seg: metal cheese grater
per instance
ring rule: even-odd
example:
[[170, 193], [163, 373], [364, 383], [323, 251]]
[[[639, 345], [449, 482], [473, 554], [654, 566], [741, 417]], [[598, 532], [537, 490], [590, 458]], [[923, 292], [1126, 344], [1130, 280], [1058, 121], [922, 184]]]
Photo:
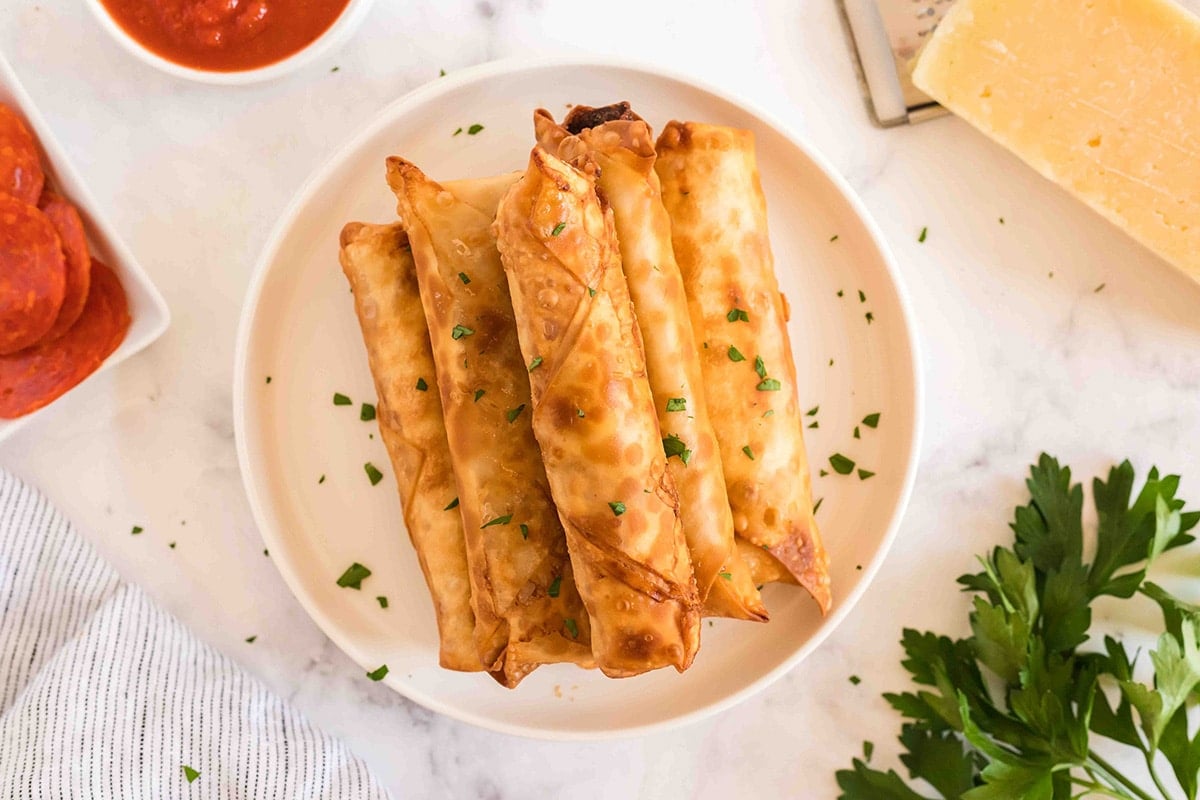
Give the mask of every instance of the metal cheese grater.
[[858, 61], [860, 79], [868, 105], [876, 122], [883, 127], [919, 122], [946, 114], [944, 109], [911, 83], [909, 64], [955, 0], [837, 0], [841, 5]]

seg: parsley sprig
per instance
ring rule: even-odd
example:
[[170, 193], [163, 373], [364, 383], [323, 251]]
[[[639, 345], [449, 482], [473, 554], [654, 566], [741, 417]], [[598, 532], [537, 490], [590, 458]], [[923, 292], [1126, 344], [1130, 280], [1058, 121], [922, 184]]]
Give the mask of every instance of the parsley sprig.
[[[1098, 520], [1093, 558], [1084, 561], [1083, 487], [1072, 483], [1070, 470], [1043, 454], [1027, 482], [1032, 502], [1015, 510], [1013, 546], [998, 548], [981, 560], [983, 571], [958, 578], [974, 599], [969, 617], [972, 635], [962, 640], [910, 629], [903, 632], [904, 665], [917, 690], [884, 696], [906, 719], [899, 737], [905, 751], [900, 757], [911, 779], [922, 779], [942, 797], [987, 800], [1105, 797], [1142, 800], [1196, 798], [1200, 763], [1200, 734], [1189, 730], [1186, 701], [1200, 686], [1200, 607], [1182, 602], [1146, 579], [1147, 568], [1163, 551], [1194, 541], [1189, 532], [1200, 520], [1200, 512], [1182, 512], [1184, 501], [1176, 497], [1180, 478], [1152, 471], [1135, 496], [1133, 467], [1126, 461], [1092, 484]], [[1134, 679], [1135, 660], [1118, 640], [1104, 636], [1102, 649], [1091, 645], [1092, 602], [1103, 596], [1127, 599], [1138, 594], [1159, 604], [1166, 625], [1150, 655], [1154, 679], [1149, 685]], [[836, 774], [843, 800], [924, 800], [895, 770], [880, 771], [855, 758], [852, 768]], [[1119, 744], [1141, 753], [1152, 787], [1142, 786], [1100, 756]], [[1169, 764], [1176, 781], [1161, 769]]]

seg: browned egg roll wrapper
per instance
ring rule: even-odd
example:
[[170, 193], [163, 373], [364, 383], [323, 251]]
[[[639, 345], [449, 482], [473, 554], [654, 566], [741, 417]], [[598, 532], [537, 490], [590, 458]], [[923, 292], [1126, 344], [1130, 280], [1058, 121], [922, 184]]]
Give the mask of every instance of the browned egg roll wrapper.
[[560, 127], [547, 110], [535, 111], [535, 127], [539, 144], [569, 162], [590, 154], [599, 168], [597, 186], [613, 211], [623, 271], [627, 281], [645, 351], [647, 371], [671, 475], [679, 493], [681, 520], [705, 614], [761, 621], [768, 615], [747, 567], [735, 548], [734, 528], [718, 447], [703, 392], [699, 348], [693, 333], [683, 281], [672, 249], [670, 220], [661, 200], [659, 182], [654, 170], [655, 152], [651, 130], [644, 120], [614, 117], [631, 114], [627, 104], [607, 107], [612, 119], [605, 118], [605, 110], [577, 106]]
[[809, 467], [804, 445], [796, 375], [788, 332], [786, 305], [778, 287], [768, 235], [766, 205], [757, 168], [752, 132], [698, 123], [672, 122], [668, 124], [658, 139], [656, 169], [661, 181], [663, 200], [671, 219], [674, 251], [685, 282], [696, 334], [700, 337], [705, 394], [719, 443], [736, 532], [779, 560], [827, 613], [831, 603], [828, 557], [813, 515]]
[[764, 584], [775, 583], [786, 583], [796, 585], [798, 582], [782, 563], [761, 547], [752, 544], [739, 536], [736, 541], [738, 551], [748, 568], [754, 582], [760, 589]]
[[526, 362], [540, 365], [529, 373], [533, 398], [533, 424], [568, 541], [577, 583], [591, 619], [593, 652], [599, 667], [610, 677], [626, 677], [669, 665], [681, 671], [689, 667], [699, 646], [699, 602], [677, 510], [677, 495], [666, 464], [639, 336], [620, 263], [611, 211], [601, 206], [591, 177], [539, 148], [534, 149], [527, 172], [502, 200], [496, 219], [497, 242], [504, 261]]
[[435, 379], [433, 359], [407, 237], [400, 225], [370, 225], [349, 222], [340, 236], [340, 263], [352, 289], [357, 314], [377, 392], [377, 422], [397, 480], [405, 522], [433, 601], [440, 641], [439, 660], [442, 667], [462, 671], [479, 671], [483, 669], [474, 640], [475, 625], [462, 520], [457, 512], [444, 510], [457, 494], [441, 406], [436, 390], [420, 390], [420, 385], [432, 386]]
[[541, 663], [568, 662], [590, 667], [593, 663], [587, 614], [575, 586], [570, 558], [531, 425], [528, 365], [523, 361], [506, 280], [491, 230], [493, 216], [463, 201], [408, 162], [395, 157], [388, 160], [388, 182], [397, 196], [399, 213], [410, 238], [424, 312], [428, 322], [465, 533], [476, 622], [475, 637], [481, 659], [498, 680], [511, 688]]

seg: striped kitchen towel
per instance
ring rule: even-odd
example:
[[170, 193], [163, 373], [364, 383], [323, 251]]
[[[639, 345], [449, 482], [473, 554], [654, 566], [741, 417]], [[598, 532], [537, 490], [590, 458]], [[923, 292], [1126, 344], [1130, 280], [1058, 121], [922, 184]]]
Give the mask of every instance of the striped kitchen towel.
[[387, 798], [386, 792], [342, 743], [312, 728], [308, 722], [227, 658], [195, 639], [178, 621], [153, 604], [141, 590], [123, 582], [45, 498], [0, 469], [0, 800], [32, 800], [70, 798], [125, 800], [264, 798], [350, 800]]

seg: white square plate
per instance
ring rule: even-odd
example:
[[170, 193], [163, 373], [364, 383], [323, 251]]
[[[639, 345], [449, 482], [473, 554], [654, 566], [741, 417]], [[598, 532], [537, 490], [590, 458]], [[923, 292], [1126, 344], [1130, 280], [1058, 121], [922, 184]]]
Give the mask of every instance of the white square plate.
[[[145, 272], [105, 218], [99, 206], [89, 192], [16, 76], [8, 62], [0, 54], [0, 102], [11, 107], [21, 115], [38, 142], [48, 183], [74, 204], [81, 215], [92, 254], [115, 271], [126, 292], [132, 322], [123, 342], [92, 375], [62, 396], [83, 390], [94, 376], [129, 358], [156, 340], [168, 327], [170, 316], [166, 303]], [[39, 416], [53, 414], [57, 400], [38, 410], [13, 420], [0, 419], [0, 444]]]

